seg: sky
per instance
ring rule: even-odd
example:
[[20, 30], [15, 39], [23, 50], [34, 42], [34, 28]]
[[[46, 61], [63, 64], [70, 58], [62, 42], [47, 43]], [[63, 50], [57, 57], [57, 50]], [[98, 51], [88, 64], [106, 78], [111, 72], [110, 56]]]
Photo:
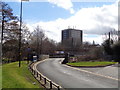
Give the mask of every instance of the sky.
[[[23, 22], [26, 23], [26, 24], [31, 32], [35, 30], [34, 29], [38, 24], [45, 32], [46, 36], [58, 42], [62, 41], [61, 40], [61, 32], [63, 29], [72, 28], [83, 30], [83, 40], [84, 42], [87, 41], [92, 43], [93, 41], [94, 40], [96, 44], [100, 44], [102, 43], [104, 39], [103, 38], [105, 34], [112, 30], [118, 30], [118, 1], [116, 0], [30, 0], [28, 1], [24, 1], [23, 3], [23, 7], [22, 14]], [[14, 15], [20, 16], [20, 0], [4, 0], [5, 2], [9, 4], [9, 5], [13, 10]]]

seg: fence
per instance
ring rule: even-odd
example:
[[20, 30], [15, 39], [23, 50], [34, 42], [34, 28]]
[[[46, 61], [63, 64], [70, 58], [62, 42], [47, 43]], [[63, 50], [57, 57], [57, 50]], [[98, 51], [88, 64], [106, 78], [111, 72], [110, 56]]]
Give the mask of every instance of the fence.
[[51, 81], [49, 80], [45, 77], [33, 69], [31, 65], [33, 64], [30, 64], [29, 67], [29, 69], [37, 81], [43, 86], [44, 86], [44, 88], [48, 89], [52, 89], [56, 88], [54, 89], [60, 90], [60, 86], [59, 86], [55, 84]]

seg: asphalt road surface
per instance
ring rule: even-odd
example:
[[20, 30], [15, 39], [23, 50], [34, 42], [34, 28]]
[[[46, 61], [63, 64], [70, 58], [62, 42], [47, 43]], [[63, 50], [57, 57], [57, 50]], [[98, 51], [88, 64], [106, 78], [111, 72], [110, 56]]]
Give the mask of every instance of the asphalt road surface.
[[47, 77], [48, 78], [57, 84], [61, 86], [63, 87], [61, 88], [118, 88], [118, 80], [113, 79], [108, 77], [101, 76], [96, 74], [93, 73], [95, 72], [90, 73], [86, 72], [87, 71], [81, 68], [80, 70], [77, 70], [69, 67], [65, 65], [60, 63], [63, 59], [64, 58], [49, 58], [51, 59], [46, 59], [45, 61], [40, 63], [36, 66], [37, 70]]

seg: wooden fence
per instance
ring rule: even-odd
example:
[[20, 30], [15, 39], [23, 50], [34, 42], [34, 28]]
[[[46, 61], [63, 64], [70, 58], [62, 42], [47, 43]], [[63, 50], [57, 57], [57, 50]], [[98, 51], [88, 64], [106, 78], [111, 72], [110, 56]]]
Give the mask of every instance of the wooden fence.
[[49, 80], [45, 77], [36, 71], [32, 68], [32, 64], [30, 64], [28, 68], [31, 72], [37, 81], [43, 86], [44, 86], [44, 88], [48, 89], [52, 90], [50, 89], [55, 89], [60, 90], [60, 86], [59, 86], [55, 84], [51, 81]]

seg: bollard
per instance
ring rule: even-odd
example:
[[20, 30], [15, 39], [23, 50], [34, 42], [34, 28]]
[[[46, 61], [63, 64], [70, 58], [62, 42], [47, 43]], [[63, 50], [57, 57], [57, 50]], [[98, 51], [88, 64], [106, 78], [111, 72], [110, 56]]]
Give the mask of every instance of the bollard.
[[31, 67], [31, 71], [33, 75], [33, 69]]
[[46, 78], [44, 78], [44, 84], [46, 84]]
[[60, 88], [61, 87], [57, 86], [58, 90], [60, 90]]
[[33, 69], [33, 76], [35, 72], [34, 71]]
[[33, 74], [33, 70], [32, 68], [32, 72]]
[[38, 71], [37, 73], [37, 78], [38, 76]]
[[35, 69], [34, 71], [34, 76], [35, 74]]
[[50, 89], [52, 89], [52, 82], [50, 80]]
[[40, 80], [42, 80], [41, 73], [40, 75]]
[[32, 69], [29, 65], [30, 72]]

